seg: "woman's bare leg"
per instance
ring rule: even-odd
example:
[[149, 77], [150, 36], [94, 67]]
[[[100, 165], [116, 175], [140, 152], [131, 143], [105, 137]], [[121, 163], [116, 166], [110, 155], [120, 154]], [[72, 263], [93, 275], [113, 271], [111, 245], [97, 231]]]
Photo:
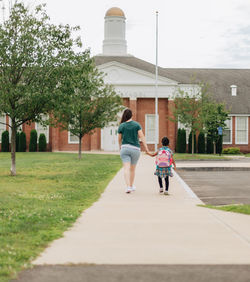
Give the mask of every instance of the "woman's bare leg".
[[126, 162], [128, 163], [123, 163], [124, 173], [125, 182], [127, 187], [130, 187], [130, 162]]
[[135, 173], [136, 165], [132, 165], [131, 163], [130, 168], [130, 174], [129, 181], [130, 187], [132, 187], [134, 182], [135, 177]]

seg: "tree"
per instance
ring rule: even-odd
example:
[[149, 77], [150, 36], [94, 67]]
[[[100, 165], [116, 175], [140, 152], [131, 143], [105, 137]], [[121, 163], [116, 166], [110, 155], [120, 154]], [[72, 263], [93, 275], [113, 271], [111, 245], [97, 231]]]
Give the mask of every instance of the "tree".
[[39, 151], [40, 152], [45, 152], [46, 150], [47, 143], [46, 142], [46, 138], [45, 134], [41, 133], [39, 137], [38, 145]]
[[228, 112], [225, 108], [225, 105], [222, 103], [217, 103], [214, 101], [208, 101], [204, 106], [204, 110], [203, 108], [204, 114], [204, 129], [208, 134], [208, 136], [211, 140], [213, 144], [213, 153], [216, 154], [216, 145], [219, 141], [220, 140], [220, 136], [218, 132], [218, 128], [221, 127], [223, 130], [226, 126], [225, 122], [228, 118]]
[[8, 115], [11, 121], [8, 125], [11, 129], [11, 175], [16, 175], [16, 161], [15, 152], [16, 132], [18, 127], [24, 123], [37, 121], [41, 121], [41, 115], [50, 113], [54, 104], [63, 100], [64, 93], [60, 87], [60, 82], [63, 78], [63, 74], [67, 65], [71, 63], [71, 59], [75, 46], [81, 46], [80, 38], [72, 39], [72, 32], [79, 29], [61, 25], [57, 26], [50, 23], [44, 7], [46, 5], [38, 5], [32, 13], [23, 3], [16, 2], [13, 7], [10, 14], [9, 19], [0, 25], [0, 115], [4, 114]]
[[37, 150], [37, 132], [34, 128], [32, 131], [31, 129], [30, 136], [29, 151], [30, 152], [36, 152]]
[[202, 129], [202, 125], [201, 121], [199, 117], [202, 109], [202, 96], [207, 89], [202, 85], [197, 85], [197, 87], [193, 87], [190, 91], [184, 91], [179, 88], [175, 96], [174, 103], [175, 107], [172, 110], [174, 118], [169, 119], [175, 122], [179, 122], [185, 126], [185, 128], [190, 128], [192, 137], [192, 154], [194, 154], [194, 136], [196, 131], [200, 131]]
[[102, 128], [112, 121], [117, 121], [117, 114], [122, 108], [122, 102], [120, 96], [117, 95], [111, 85], [106, 85], [104, 82], [104, 75], [95, 66], [93, 58], [90, 58], [90, 53], [88, 49], [84, 52], [76, 54], [74, 64], [67, 68], [67, 72], [61, 86], [67, 94], [67, 96], [63, 102], [54, 110], [52, 124], [55, 120], [57, 125], [59, 125], [62, 129], [70, 131], [73, 135], [78, 137], [79, 141], [79, 159], [81, 159], [81, 145], [83, 136], [93, 132], [95, 128]]

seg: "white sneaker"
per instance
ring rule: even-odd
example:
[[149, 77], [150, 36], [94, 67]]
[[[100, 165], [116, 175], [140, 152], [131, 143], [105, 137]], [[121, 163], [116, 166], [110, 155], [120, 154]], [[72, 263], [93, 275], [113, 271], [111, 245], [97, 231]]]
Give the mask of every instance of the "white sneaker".
[[132, 192], [132, 188], [131, 187], [127, 187], [126, 189], [126, 193], [128, 193]]
[[137, 188], [133, 185], [131, 188], [131, 190], [133, 193], [136, 189]]

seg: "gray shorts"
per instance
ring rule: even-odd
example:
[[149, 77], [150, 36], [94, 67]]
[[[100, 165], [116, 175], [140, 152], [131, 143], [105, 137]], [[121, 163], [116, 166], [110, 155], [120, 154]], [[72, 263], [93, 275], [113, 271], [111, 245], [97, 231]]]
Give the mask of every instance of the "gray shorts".
[[122, 147], [120, 151], [120, 156], [122, 160], [123, 163], [127, 163], [128, 162], [132, 164], [132, 165], [136, 165], [139, 159], [140, 155], [140, 150], [132, 148], [124, 147]]

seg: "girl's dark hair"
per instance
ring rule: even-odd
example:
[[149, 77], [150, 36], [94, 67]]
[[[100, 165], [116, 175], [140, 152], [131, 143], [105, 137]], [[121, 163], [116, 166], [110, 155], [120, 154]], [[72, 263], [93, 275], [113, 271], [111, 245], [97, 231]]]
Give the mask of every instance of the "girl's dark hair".
[[167, 137], [163, 137], [162, 140], [162, 145], [164, 146], [168, 146], [169, 144], [169, 139]]
[[131, 120], [132, 115], [132, 111], [131, 110], [127, 108], [128, 109], [125, 109], [122, 116], [120, 124], [121, 123], [128, 121], [130, 118]]

